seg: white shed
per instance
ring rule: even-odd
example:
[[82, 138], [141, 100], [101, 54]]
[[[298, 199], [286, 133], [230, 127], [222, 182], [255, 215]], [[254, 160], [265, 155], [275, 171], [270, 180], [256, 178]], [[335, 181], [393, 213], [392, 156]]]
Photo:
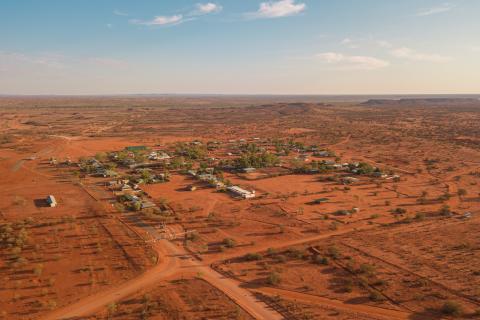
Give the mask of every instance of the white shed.
[[47, 204], [51, 207], [56, 207], [57, 205], [57, 203], [55, 197], [52, 195], [48, 195], [50, 196], [47, 196], [46, 200]]

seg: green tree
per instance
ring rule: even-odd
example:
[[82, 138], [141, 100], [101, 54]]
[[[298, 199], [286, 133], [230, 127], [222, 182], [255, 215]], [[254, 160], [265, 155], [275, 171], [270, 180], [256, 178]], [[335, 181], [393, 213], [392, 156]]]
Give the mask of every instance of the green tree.
[[144, 182], [148, 184], [149, 183], [153, 180], [151, 172], [148, 170], [145, 169], [141, 171], [141, 177], [144, 181]]
[[451, 213], [450, 206], [446, 205], [444, 205], [440, 208], [439, 213], [443, 216], [449, 216]]
[[267, 284], [274, 286], [278, 285], [281, 281], [281, 278], [279, 274], [275, 272], [271, 272], [273, 273], [270, 273], [266, 280]]
[[230, 238], [225, 238], [223, 241], [223, 243], [226, 247], [231, 248], [235, 247], [236, 245], [236, 241], [234, 239]]
[[97, 154], [96, 152], [95, 159], [101, 162], [105, 161], [107, 158], [107, 154], [104, 152], [98, 152]]
[[463, 197], [467, 195], [467, 190], [465, 189], [458, 189], [457, 193], [460, 199], [463, 200]]

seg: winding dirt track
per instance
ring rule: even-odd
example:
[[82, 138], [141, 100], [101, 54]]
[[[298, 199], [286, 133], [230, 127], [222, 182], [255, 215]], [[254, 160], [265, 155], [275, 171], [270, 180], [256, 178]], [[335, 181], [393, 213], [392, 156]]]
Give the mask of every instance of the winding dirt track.
[[[76, 319], [92, 315], [110, 303], [129, 297], [139, 291], [153, 286], [158, 282], [178, 275], [198, 275], [225, 294], [239, 306], [256, 319], [274, 320], [283, 318], [280, 314], [255, 297], [253, 293], [278, 294], [296, 300], [323, 305], [352, 312], [356, 312], [376, 318], [395, 319], [408, 319], [409, 313], [370, 306], [347, 304], [337, 300], [274, 288], [258, 288], [251, 290], [242, 287], [242, 283], [222, 275], [214, 270], [208, 264], [198, 262], [181, 247], [167, 240], [162, 239], [155, 243], [154, 249], [162, 259], [156, 266], [137, 277], [122, 284], [83, 299], [77, 302], [57, 310], [42, 318], [44, 320], [69, 319]], [[277, 248], [323, 239], [343, 232], [330, 233], [279, 244]], [[257, 248], [257, 251], [261, 251], [265, 248]], [[235, 256], [240, 255], [236, 252]]]
[[[92, 314], [108, 304], [129, 296], [146, 287], [171, 275], [176, 272], [178, 265], [178, 260], [171, 256], [165, 255], [165, 259], [154, 267], [139, 276], [120, 285], [111, 288], [107, 290], [87, 297], [65, 307], [57, 310], [40, 319], [48, 320], [65, 319], [74, 319], [84, 317]], [[165, 252], [160, 245], [159, 245], [154, 248], [160, 253], [165, 254]]]
[[164, 257], [163, 261], [151, 269], [134, 279], [100, 293], [85, 298], [77, 302], [55, 311], [42, 318], [44, 320], [71, 319], [77, 319], [91, 315], [100, 310], [110, 303], [115, 302], [128, 297], [143, 289], [153, 286], [158, 282], [180, 273], [197, 274], [205, 280], [223, 292], [238, 305], [256, 319], [269, 319], [276, 320], [282, 319], [282, 316], [262, 302], [257, 300], [249, 290], [241, 288], [234, 280], [224, 277], [207, 266], [201, 265], [183, 250], [183, 248], [177, 246], [167, 240], [161, 240], [155, 244], [155, 249], [159, 255]]
[[357, 313], [369, 316], [369, 315], [377, 319], [400, 320], [406, 320], [411, 319], [411, 313], [397, 310], [383, 308], [360, 304], [350, 304], [337, 300], [327, 298], [315, 295], [307, 294], [293, 291], [270, 287], [261, 287], [263, 288], [252, 289], [253, 291], [270, 295], [277, 295], [283, 298], [316, 305], [323, 305], [328, 307], [332, 307], [352, 313]]

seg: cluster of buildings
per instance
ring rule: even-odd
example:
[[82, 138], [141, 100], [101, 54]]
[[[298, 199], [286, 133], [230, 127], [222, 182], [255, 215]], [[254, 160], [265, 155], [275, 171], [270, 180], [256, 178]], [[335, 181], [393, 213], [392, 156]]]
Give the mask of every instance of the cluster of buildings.
[[136, 208], [140, 210], [150, 208], [158, 208], [155, 204], [149, 200], [145, 199], [141, 197], [142, 192], [139, 187], [138, 184], [134, 183], [127, 179], [119, 179], [107, 182], [107, 187], [112, 190], [115, 196], [124, 199], [124, 201], [129, 202], [132, 208]]
[[113, 191], [115, 196], [120, 196], [128, 194], [132, 194], [139, 193], [140, 191], [138, 184], [132, 183], [131, 183], [129, 179], [118, 179], [116, 180], [108, 181], [106, 185], [109, 189]]
[[94, 176], [101, 177], [117, 177], [118, 175], [115, 171], [111, 170], [108, 170], [101, 162], [94, 158], [90, 158], [83, 163], [79, 163], [79, 167]]
[[142, 198], [137, 195], [126, 194], [128, 195], [124, 195], [125, 199], [130, 202], [132, 207], [134, 208], [138, 208], [140, 210], [152, 208], [158, 208], [154, 203], [148, 200]]
[[[130, 146], [125, 148], [125, 150], [111, 153], [110, 158], [121, 165], [132, 168], [143, 166], [147, 166], [152, 165], [148, 161], [162, 161], [166, 164], [171, 159], [170, 155], [163, 151], [152, 151], [148, 154], [148, 148], [145, 146]], [[141, 159], [139, 159], [138, 155], [141, 155]], [[146, 163], [145, 160], [148, 160]]]
[[211, 187], [215, 187], [218, 191], [225, 188], [225, 184], [217, 178], [218, 177], [213, 174], [213, 168], [207, 168], [204, 173], [198, 173], [197, 171], [193, 170], [189, 170], [187, 173], [192, 177], [198, 180], [207, 184]]
[[[193, 177], [200, 181], [207, 183], [209, 186], [214, 187], [218, 190], [225, 190], [229, 192], [233, 195], [245, 199], [250, 199], [255, 197], [255, 191], [249, 191], [239, 187], [240, 186], [227, 186], [224, 182], [219, 180], [214, 174], [209, 172], [203, 173], [198, 174], [195, 170], [188, 170], [188, 174]], [[190, 186], [191, 192], [197, 188]], [[209, 170], [206, 170], [213, 172], [213, 169]]]

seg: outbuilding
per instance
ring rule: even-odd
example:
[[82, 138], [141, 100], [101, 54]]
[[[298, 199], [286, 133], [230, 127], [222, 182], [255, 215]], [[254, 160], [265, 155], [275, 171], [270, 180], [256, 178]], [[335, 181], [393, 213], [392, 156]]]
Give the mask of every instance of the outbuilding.
[[55, 197], [52, 195], [48, 195], [50, 196], [47, 196], [46, 200], [47, 204], [51, 207], [56, 207], [57, 205], [57, 203]]
[[241, 197], [245, 199], [250, 199], [255, 197], [255, 191], [248, 191], [237, 186], [230, 186], [226, 188], [228, 189], [227, 190], [237, 196]]

